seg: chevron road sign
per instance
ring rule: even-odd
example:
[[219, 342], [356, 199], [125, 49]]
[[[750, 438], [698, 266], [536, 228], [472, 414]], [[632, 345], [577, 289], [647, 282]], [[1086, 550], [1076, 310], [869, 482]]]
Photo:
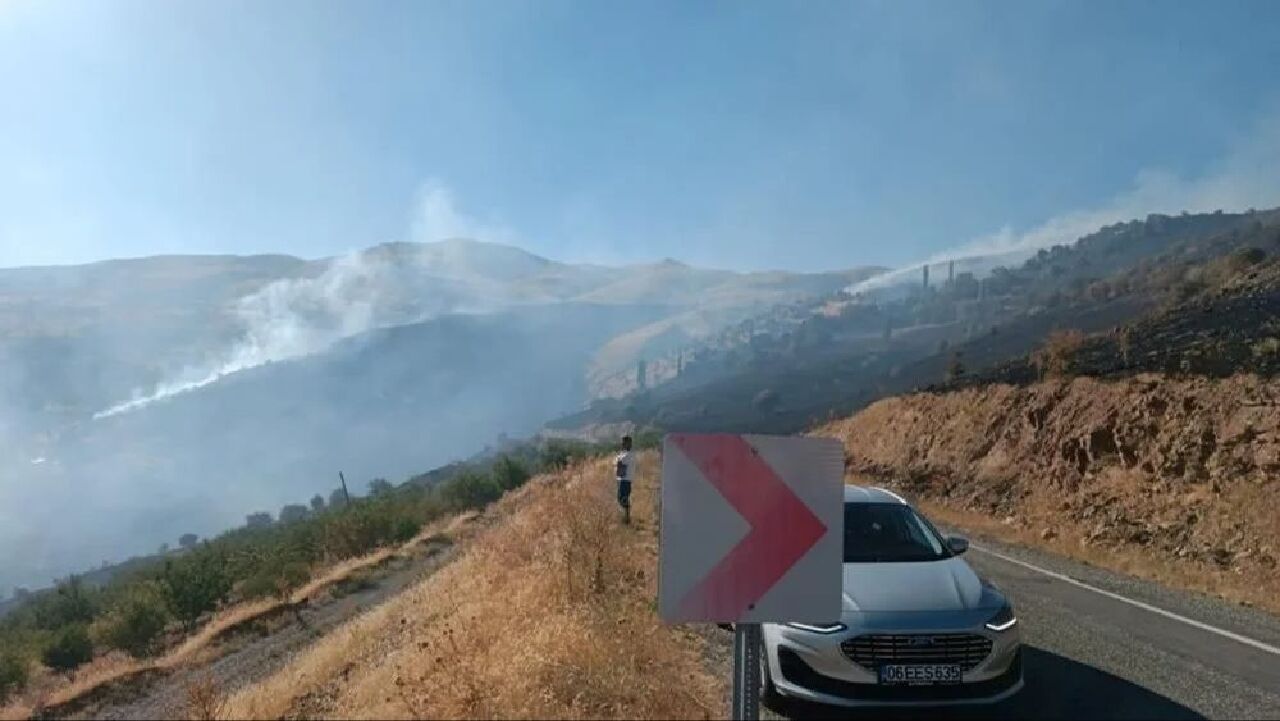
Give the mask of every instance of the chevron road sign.
[[838, 439], [721, 434], [670, 434], [665, 437], [662, 468], [659, 591], [659, 614], [667, 622], [751, 623], [796, 621], [827, 622], [839, 620], [841, 608], [841, 569], [843, 550], [843, 448]]

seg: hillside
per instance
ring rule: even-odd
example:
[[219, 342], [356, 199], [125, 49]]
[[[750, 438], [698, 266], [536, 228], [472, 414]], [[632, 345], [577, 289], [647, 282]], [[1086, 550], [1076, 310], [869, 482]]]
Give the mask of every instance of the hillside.
[[[27, 583], [52, 575], [48, 569], [79, 570], [122, 555], [148, 552], [188, 531], [204, 536], [241, 523], [250, 511], [277, 512], [282, 506], [332, 491], [342, 469], [358, 491], [373, 477], [400, 481], [422, 470], [472, 455], [504, 432], [514, 436], [530, 435], [545, 419], [570, 410], [587, 398], [580, 371], [595, 348], [619, 327], [646, 321], [660, 311], [628, 306], [555, 305], [526, 307], [499, 315], [449, 315], [425, 322], [369, 332], [342, 342], [325, 354], [272, 363], [231, 375], [220, 382], [160, 401], [143, 410], [78, 424], [40, 450], [45, 462], [30, 466], [23, 483], [0, 488], [4, 509], [24, 509], [0, 527], [0, 542], [32, 549], [29, 554], [9, 556], [0, 566], [0, 582]], [[53, 517], [80, 530], [75, 534], [49, 534], [46, 528]]]
[[[774, 303], [812, 297], [874, 272], [870, 269], [826, 274], [748, 273], [697, 268], [673, 262], [614, 267], [559, 262], [507, 245], [457, 239], [433, 243], [388, 243], [340, 257], [308, 261], [282, 256], [144, 258], [73, 267], [0, 269], [0, 452], [18, 462], [12, 483], [0, 486], [0, 547], [25, 547], [29, 553], [0, 563], [0, 594], [12, 586], [32, 586], [127, 555], [145, 553], [187, 531], [208, 535], [244, 517], [331, 490], [340, 469], [360, 485], [379, 477], [394, 480], [481, 451], [504, 435], [531, 435], [545, 420], [578, 409], [592, 397], [591, 372], [602, 363], [630, 367], [665, 342], [634, 331], [696, 314], [702, 321], [683, 325], [682, 340], [698, 338]], [[53, 517], [79, 526], [76, 539], [52, 536], [44, 530]]]
[[[1196, 319], [1183, 321], [1188, 328], [1223, 323], [1242, 310], [1262, 324], [1276, 301], [1268, 270], [1249, 266], [1280, 254], [1280, 212], [1157, 216], [1104, 228], [1072, 244], [1042, 251], [1017, 268], [999, 268], [982, 280], [961, 272], [948, 280], [945, 266], [934, 266], [933, 284], [906, 290], [891, 288], [855, 294], [839, 293], [811, 301], [780, 306], [719, 331], [707, 340], [675, 348], [667, 357], [649, 362], [650, 387], [619, 398], [597, 400], [587, 409], [548, 424], [554, 434], [582, 434], [626, 424], [674, 430], [726, 429], [795, 432], [831, 415], [849, 414], [879, 398], [944, 383], [955, 360], [978, 380], [1026, 380], [1027, 358], [1054, 330], [1075, 329], [1091, 334], [1134, 323], [1181, 303]], [[1146, 343], [1186, 336], [1186, 329], [1156, 337], [1139, 327], [1130, 337]], [[1242, 335], [1236, 343], [1232, 363], [1243, 363], [1252, 347]], [[1175, 357], [1160, 356], [1179, 369], [1185, 360], [1180, 345]], [[1246, 276], [1255, 271], [1263, 274], [1251, 281]], [[1010, 370], [988, 370], [1007, 363]]]
[[1024, 386], [994, 385], [945, 393], [923, 393], [882, 400], [849, 419], [833, 422], [817, 432], [844, 440], [851, 471], [900, 488], [966, 525], [989, 526], [973, 519], [990, 519], [1009, 536], [1124, 570], [1279, 610], [1276, 567], [1280, 560], [1280, 521], [1272, 501], [1280, 491], [1280, 381], [1245, 375], [1225, 379], [1179, 378], [1145, 374], [1121, 380], [1058, 380]]
[[707, 641], [693, 630], [659, 623], [651, 604], [656, 592], [656, 455], [642, 454], [633, 525], [621, 527], [607, 483], [608, 463], [600, 459], [532, 480], [527, 486], [506, 496], [489, 512], [497, 518], [449, 566], [318, 642], [274, 674], [227, 697], [222, 718], [717, 718], [723, 713], [727, 689], [706, 664]]

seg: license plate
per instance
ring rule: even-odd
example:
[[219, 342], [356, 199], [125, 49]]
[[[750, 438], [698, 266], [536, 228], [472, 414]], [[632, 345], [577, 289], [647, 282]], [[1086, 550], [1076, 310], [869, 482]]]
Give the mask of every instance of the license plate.
[[879, 683], [887, 685], [916, 685], [957, 684], [962, 682], [962, 671], [960, 665], [882, 665], [879, 669]]

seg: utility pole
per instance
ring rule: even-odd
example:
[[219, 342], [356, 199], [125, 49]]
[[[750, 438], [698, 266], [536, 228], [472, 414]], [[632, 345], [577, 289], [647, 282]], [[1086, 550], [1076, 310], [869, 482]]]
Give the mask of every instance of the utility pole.
[[341, 485], [346, 501], [346, 505], [350, 507], [351, 500], [343, 472], [339, 470], [338, 474], [340, 479]]

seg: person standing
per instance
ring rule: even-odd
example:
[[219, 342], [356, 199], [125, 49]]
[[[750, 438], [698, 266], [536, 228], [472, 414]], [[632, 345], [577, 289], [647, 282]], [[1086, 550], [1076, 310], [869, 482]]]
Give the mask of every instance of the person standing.
[[621, 440], [621, 449], [615, 459], [615, 473], [617, 484], [617, 499], [623, 515], [623, 523], [630, 524], [630, 501], [632, 482], [634, 477], [636, 457], [632, 450], [632, 438], [628, 435], [624, 435]]

